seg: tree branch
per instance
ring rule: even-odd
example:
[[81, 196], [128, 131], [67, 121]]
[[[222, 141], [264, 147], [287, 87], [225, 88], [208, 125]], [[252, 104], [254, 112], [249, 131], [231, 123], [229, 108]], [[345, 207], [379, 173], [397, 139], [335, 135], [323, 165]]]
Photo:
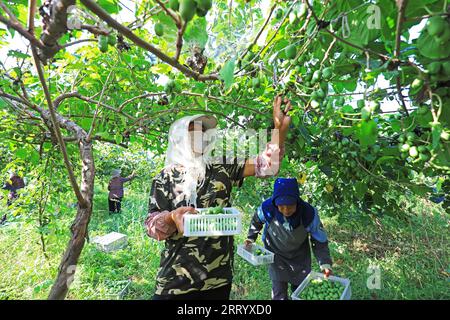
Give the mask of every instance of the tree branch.
[[92, 98], [84, 96], [75, 91], [75, 92], [66, 93], [59, 96], [55, 99], [55, 106], [59, 106], [63, 100], [74, 97], [87, 102], [91, 103], [98, 104], [103, 107], [110, 110], [123, 115], [129, 119], [134, 120], [135, 120], [135, 118], [127, 113], [124, 112], [113, 107], [96, 100], [93, 100]]
[[236, 106], [240, 108], [246, 109], [252, 112], [257, 113], [261, 115], [266, 115], [266, 113], [264, 113], [258, 110], [248, 107], [244, 105], [233, 102], [227, 100], [212, 96], [202, 94], [198, 93], [188, 92], [184, 91], [180, 93], [183, 94], [181, 95], [200, 97], [204, 97], [204, 98], [219, 102]]
[[39, 48], [44, 48], [44, 45], [36, 38], [31, 34], [21, 25], [19, 21], [15, 20], [9, 20], [3, 16], [1, 14], [0, 17], [0, 22], [4, 23], [6, 26], [15, 30], [28, 40], [29, 40], [31, 44]]
[[2, 91], [0, 91], [0, 97], [4, 97], [10, 100], [15, 101], [28, 106], [31, 107], [30, 103], [27, 101], [23, 99], [9, 94]]
[[420, 21], [424, 19], [427, 19], [434, 16], [450, 16], [450, 13], [444, 12], [442, 13], [435, 13], [427, 15], [416, 17], [409, 18], [405, 18], [404, 22], [409, 22]]
[[2, 8], [10, 18], [11, 20], [16, 21], [17, 21], [17, 18], [15, 16], [9, 9], [1, 0], [0, 3], [0, 8]]
[[98, 109], [100, 102], [103, 98], [104, 93], [107, 87], [111, 74], [113, 74], [113, 70], [111, 70], [108, 75], [104, 85], [103, 86], [100, 96], [99, 101], [96, 106], [96, 110], [95, 111], [93, 120], [87, 136], [87, 141], [90, 141], [92, 133], [95, 128], [96, 124], [96, 120], [99, 112]]
[[257, 34], [255, 38], [252, 42], [241, 55], [239, 59], [240, 60], [242, 60], [249, 51], [252, 46], [257, 43], [258, 40], [261, 35], [268, 24], [275, 8], [276, 8], [277, 4], [274, 4], [271, 8], [268, 16], [265, 22]]
[[233, 119], [229, 117], [225, 114], [220, 112], [207, 110], [201, 109], [183, 109], [183, 111], [188, 112], [192, 111], [197, 112], [201, 112], [213, 114], [219, 115], [225, 118], [229, 121], [235, 124], [240, 127], [245, 129], [245, 127], [238, 122]]
[[99, 40], [95, 39], [79, 39], [81, 40], [77, 40], [70, 43], [66, 43], [66, 44], [59, 46], [62, 48], [66, 48], [70, 46], [85, 42], [96, 42]]
[[[408, 0], [397, 0], [398, 11], [396, 31], [396, 39], [394, 55], [397, 60], [400, 60], [401, 33], [404, 20], [404, 16]], [[400, 77], [400, 72], [397, 76], [396, 81], [397, 92], [401, 103], [402, 108], [406, 115], [409, 115], [404, 99], [402, 92], [401, 82]]]
[[92, 0], [80, 0], [85, 6], [110, 26], [122, 34], [138, 46], [152, 53], [160, 59], [165, 62], [177, 69], [181, 72], [187, 76], [199, 81], [218, 80], [219, 78], [218, 74], [213, 74], [203, 75], [199, 73], [194, 71], [187, 67], [181, 64], [173, 58], [168, 56], [152, 45], [137, 36], [128, 28], [124, 26], [111, 17], [110, 15]]
[[183, 35], [186, 29], [187, 23], [185, 23], [180, 27], [178, 29], [177, 34], [176, 51], [174, 59], [178, 61], [180, 56], [183, 44]]
[[399, 8], [397, 17], [396, 34], [396, 39], [394, 55], [398, 60], [400, 55], [401, 35], [401, 31], [404, 20], [404, 16], [408, 0], [399, 0], [397, 1], [397, 5]]
[[[387, 56], [367, 48], [361, 47], [346, 40], [340, 37], [333, 32], [329, 30], [327, 29], [329, 28], [324, 28], [325, 31], [334, 37], [338, 40], [350, 46], [360, 50], [364, 52], [368, 52], [380, 57], [381, 58], [385, 60], [389, 60], [391, 58]], [[315, 13], [312, 7], [309, 3], [309, 1], [304, 1], [308, 7], [316, 23], [319, 23], [320, 20]]]
[[254, 61], [268, 46], [273, 40], [279, 31], [286, 20], [289, 14], [292, 10], [296, 2], [294, 2], [289, 8], [286, 12], [285, 15], [278, 26], [271, 38], [259, 52], [250, 60], [246, 65], [241, 67], [235, 74], [238, 74], [243, 70], [249, 65], [254, 62]]
[[28, 32], [30, 32], [34, 37], [34, 19], [36, 11], [36, 0], [29, 0], [29, 5], [28, 24]]
[[65, 165], [69, 175], [69, 179], [78, 201], [80, 207], [83, 208], [89, 206], [86, 200], [82, 195], [73, 171], [71, 165], [67, 152], [64, 140], [62, 139], [62, 135], [60, 130], [59, 123], [56, 116], [51, 98], [50, 93], [47, 86], [36, 48], [32, 47], [33, 56], [35, 64], [38, 74], [47, 102], [51, 119], [56, 137], [60, 146], [61, 151], [63, 155]]
[[[102, 136], [95, 135], [90, 139], [93, 140], [103, 142], [105, 142], [123, 147], [124, 148], [128, 148], [128, 145], [127, 145], [123, 143], [118, 143], [114, 140], [101, 137]], [[71, 136], [73, 137], [64, 137], [64, 141], [69, 142], [78, 142], [79, 140], [79, 138], [75, 136]]]
[[166, 93], [147, 93], [137, 96], [133, 97], [125, 101], [118, 107], [117, 111], [120, 112], [121, 112], [126, 105], [138, 99], [149, 97], [156, 96], [164, 95]]
[[159, 5], [174, 21], [178, 29], [180, 29], [182, 24], [181, 20], [179, 15], [172, 10], [166, 7], [163, 2], [159, 0], [155, 0]]
[[108, 35], [111, 33], [107, 31], [99, 28], [95, 26], [89, 25], [82, 25], [81, 24], [80, 29], [89, 31], [91, 33], [97, 35]]

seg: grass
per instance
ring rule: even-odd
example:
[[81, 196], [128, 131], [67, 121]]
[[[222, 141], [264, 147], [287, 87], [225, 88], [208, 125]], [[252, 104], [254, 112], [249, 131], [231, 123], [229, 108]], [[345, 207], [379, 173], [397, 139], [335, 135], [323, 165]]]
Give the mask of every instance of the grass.
[[[334, 274], [351, 279], [352, 299], [449, 299], [449, 219], [443, 210], [426, 202], [416, 200], [407, 202], [404, 220], [387, 217], [342, 223], [337, 216], [328, 217], [322, 212], [322, 218], [330, 240], [330, 248], [334, 262]], [[126, 190], [126, 199], [122, 202], [123, 213], [110, 216], [107, 210], [107, 192], [100, 187], [96, 191], [94, 210], [89, 229], [90, 238], [113, 231], [128, 234], [128, 245], [125, 249], [110, 253], [99, 252], [90, 242], [85, 244], [67, 299], [150, 299], [154, 292], [155, 278], [159, 264], [159, 253], [164, 244], [148, 238], [145, 234], [143, 224], [147, 208], [147, 191]], [[0, 299], [46, 299], [57, 271], [61, 256], [69, 238], [69, 229], [75, 209], [68, 209], [67, 213], [52, 222], [51, 232], [46, 237], [47, 259], [43, 253], [36, 222], [18, 220], [0, 228]], [[235, 254], [234, 277], [231, 299], [270, 299], [271, 285], [266, 266], [254, 267]], [[259, 202], [245, 194], [245, 190], [235, 193], [235, 204], [244, 212], [243, 233], [235, 237], [236, 243], [242, 243], [252, 215]], [[379, 271], [381, 285], [379, 289], [368, 289], [367, 284], [370, 274], [367, 269], [375, 265]], [[122, 298], [118, 295], [129, 282], [126, 293]], [[316, 262], [312, 269], [319, 269]]]

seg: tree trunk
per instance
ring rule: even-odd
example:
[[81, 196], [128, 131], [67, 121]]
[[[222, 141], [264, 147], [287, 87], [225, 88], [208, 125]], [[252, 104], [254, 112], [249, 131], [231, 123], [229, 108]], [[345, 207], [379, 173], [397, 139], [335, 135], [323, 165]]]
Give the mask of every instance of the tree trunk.
[[77, 263], [85, 242], [88, 232], [88, 226], [92, 212], [93, 202], [94, 186], [95, 170], [93, 154], [93, 147], [92, 143], [81, 139], [80, 144], [80, 154], [82, 162], [82, 174], [81, 191], [88, 204], [85, 208], [78, 205], [77, 214], [71, 228], [72, 235], [60, 264], [57, 277], [48, 297], [51, 300], [57, 300], [64, 299], [68, 292], [69, 287], [74, 278]]

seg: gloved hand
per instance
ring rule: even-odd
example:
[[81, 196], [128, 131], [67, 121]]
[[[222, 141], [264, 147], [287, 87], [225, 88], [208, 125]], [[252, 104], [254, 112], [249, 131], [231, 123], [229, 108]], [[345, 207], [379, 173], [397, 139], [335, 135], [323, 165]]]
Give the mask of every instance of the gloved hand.
[[326, 278], [328, 278], [331, 274], [332, 276], [332, 273], [331, 266], [328, 264], [324, 264], [320, 266], [320, 267]]
[[171, 211], [169, 215], [167, 215], [167, 223], [174, 223], [179, 233], [183, 234], [184, 232], [184, 214], [189, 213], [190, 213], [194, 214], [198, 212], [193, 207], [187, 206], [183, 206], [185, 207], [180, 207], [172, 211]]
[[252, 245], [254, 242], [254, 241], [250, 239], [246, 239], [244, 242], [244, 245], [246, 249], [250, 249]]

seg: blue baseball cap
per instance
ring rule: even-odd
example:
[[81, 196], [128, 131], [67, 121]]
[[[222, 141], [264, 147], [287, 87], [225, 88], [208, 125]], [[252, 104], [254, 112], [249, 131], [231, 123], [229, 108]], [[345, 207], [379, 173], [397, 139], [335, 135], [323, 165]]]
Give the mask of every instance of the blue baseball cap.
[[274, 202], [276, 206], [285, 205], [293, 205], [297, 203], [297, 198], [287, 195], [283, 195], [278, 197], [276, 197]]

